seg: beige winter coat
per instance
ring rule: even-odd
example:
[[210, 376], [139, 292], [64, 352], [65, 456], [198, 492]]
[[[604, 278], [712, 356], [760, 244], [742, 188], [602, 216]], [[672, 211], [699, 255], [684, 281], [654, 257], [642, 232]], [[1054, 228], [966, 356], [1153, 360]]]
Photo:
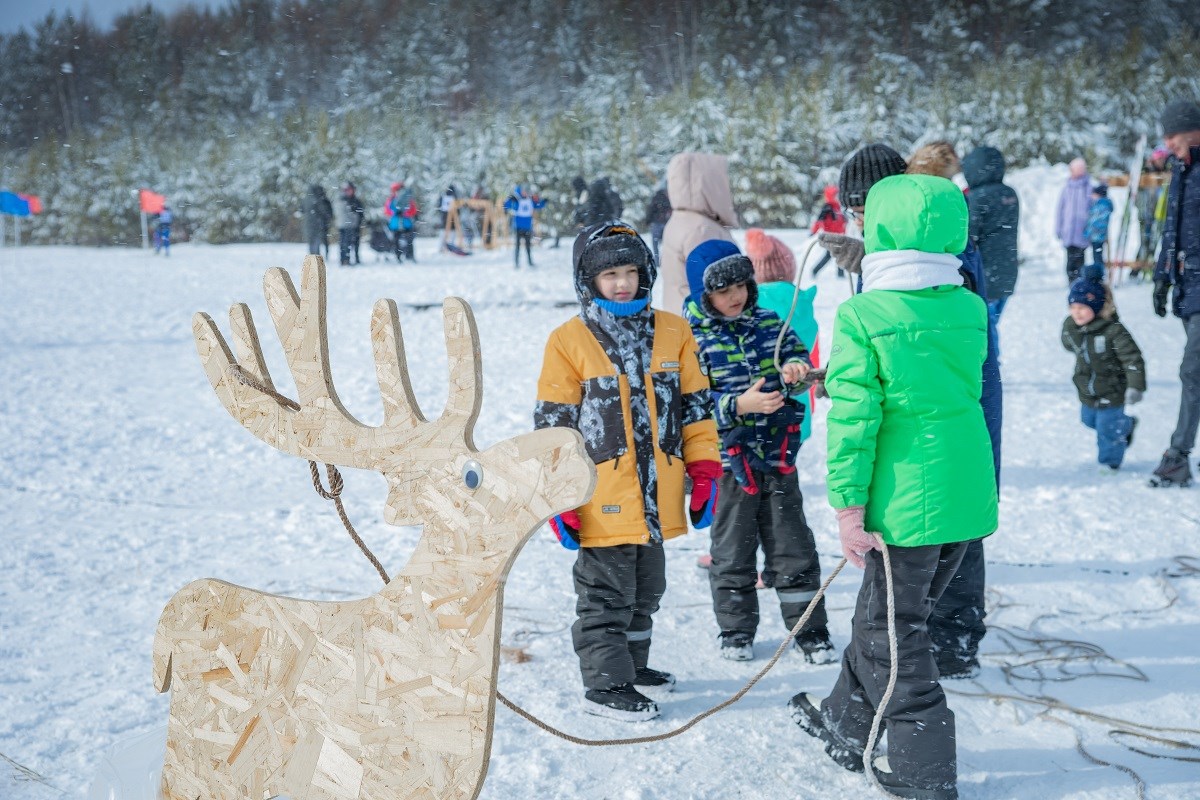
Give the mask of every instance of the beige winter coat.
[[729, 229], [739, 224], [733, 207], [726, 156], [701, 153], [679, 153], [670, 160], [667, 171], [668, 193], [673, 211], [663, 233], [659, 278], [663, 291], [662, 309], [679, 315], [688, 292], [688, 286], [685, 267], [687, 255], [699, 244], [710, 239], [733, 241]]

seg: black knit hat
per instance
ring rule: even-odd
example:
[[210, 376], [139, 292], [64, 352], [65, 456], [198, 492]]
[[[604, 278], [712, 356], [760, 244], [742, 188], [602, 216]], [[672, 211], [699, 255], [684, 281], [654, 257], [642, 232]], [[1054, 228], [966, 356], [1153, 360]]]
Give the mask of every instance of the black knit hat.
[[843, 164], [839, 179], [839, 195], [842, 205], [847, 208], [865, 206], [867, 193], [873, 185], [884, 178], [904, 173], [907, 167], [906, 163], [902, 156], [890, 147], [880, 144], [870, 144], [857, 151]]
[[1163, 129], [1163, 135], [1168, 136], [1183, 132], [1200, 130], [1200, 104], [1188, 99], [1177, 99], [1166, 106], [1160, 117], [1160, 122]]
[[1092, 191], [1095, 194], [1101, 197], [1106, 197], [1108, 193], [1108, 184], [1101, 182], [1093, 186]]
[[623, 265], [635, 265], [639, 270], [639, 296], [649, 291], [657, 275], [651, 251], [632, 226], [620, 220], [613, 220], [591, 226], [579, 234], [573, 246], [573, 258], [577, 292], [581, 299], [589, 299], [595, 296], [594, 280], [601, 272]]

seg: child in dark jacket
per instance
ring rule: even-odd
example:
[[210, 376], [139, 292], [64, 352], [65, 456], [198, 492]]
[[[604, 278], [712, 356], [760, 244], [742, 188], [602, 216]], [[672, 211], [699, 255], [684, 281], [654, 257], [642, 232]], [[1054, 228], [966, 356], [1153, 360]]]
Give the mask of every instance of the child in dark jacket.
[[[711, 239], [693, 249], [686, 264], [691, 294], [685, 303], [685, 315], [696, 337], [712, 390], [725, 467], [719, 483], [721, 502], [717, 505], [711, 533], [710, 583], [719, 631], [721, 656], [731, 660], [751, 660], [759, 617], [756, 560], [760, 544], [765, 553], [764, 584], [775, 587], [785, 625], [794, 627], [820, 587], [820, 566], [813, 533], [806, 521], [794, 463], [799, 446], [803, 407], [790, 394], [789, 386], [799, 385], [811, 367], [807, 349], [775, 313], [758, 306], [753, 263], [731, 242]], [[820, 601], [793, 644], [809, 663], [829, 663], [835, 656], [829, 637], [824, 602]], [[776, 367], [775, 346], [782, 330], [783, 340]]]
[[575, 288], [581, 304], [580, 314], [553, 331], [547, 342], [534, 415], [535, 428], [562, 426], [580, 430], [599, 477], [590, 502], [550, 521], [563, 546], [578, 550], [574, 573], [577, 601], [572, 636], [584, 680], [586, 713], [634, 722], [657, 717], [658, 708], [651, 698], [672, 690], [674, 676], [648, 667], [653, 617], [666, 588], [664, 541], [688, 532], [684, 503], [684, 475], [693, 479], [690, 509], [694, 524], [717, 502], [716, 485], [721, 469], [707, 381], [702, 373], [692, 332], [680, 316], [648, 307], [656, 270], [651, 251], [630, 225], [605, 222], [582, 231], [574, 245]]
[[1139, 403], [1146, 389], [1145, 368], [1142, 354], [1130, 333], [1118, 319], [1114, 308], [1105, 309], [1109, 291], [1099, 280], [1096, 267], [1091, 266], [1071, 286], [1068, 300], [1070, 315], [1064, 322], [1061, 337], [1064, 348], [1076, 354], [1076, 362], [1073, 380], [1081, 403], [1081, 419], [1084, 425], [1096, 431], [1101, 472], [1110, 474], [1119, 469], [1126, 450], [1131, 443], [1137, 419], [1126, 414], [1124, 406]]

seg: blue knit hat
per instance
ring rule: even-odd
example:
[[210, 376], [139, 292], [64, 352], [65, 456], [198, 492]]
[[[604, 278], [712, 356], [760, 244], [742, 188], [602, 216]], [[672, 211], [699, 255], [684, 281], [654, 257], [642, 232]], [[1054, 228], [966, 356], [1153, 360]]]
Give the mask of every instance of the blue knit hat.
[[1103, 308], [1107, 297], [1105, 286], [1091, 276], [1077, 278], [1070, 286], [1068, 301], [1068, 305], [1078, 303], [1088, 306], [1098, 315]]
[[685, 261], [690, 293], [689, 299], [695, 299], [710, 316], [720, 316], [708, 301], [708, 293], [739, 283], [746, 283], [748, 291], [746, 308], [753, 308], [757, 303], [757, 284], [755, 280], [753, 264], [732, 241], [709, 239], [692, 250]]

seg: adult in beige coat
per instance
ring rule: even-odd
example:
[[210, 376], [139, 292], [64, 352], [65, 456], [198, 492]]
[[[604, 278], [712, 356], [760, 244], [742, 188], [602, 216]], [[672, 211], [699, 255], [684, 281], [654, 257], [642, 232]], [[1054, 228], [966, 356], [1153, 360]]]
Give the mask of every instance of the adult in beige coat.
[[710, 239], [734, 241], [729, 229], [739, 224], [733, 207], [726, 156], [702, 153], [678, 153], [670, 160], [667, 170], [668, 193], [673, 211], [664, 231], [661, 246], [660, 283], [663, 288], [662, 309], [680, 315], [688, 290], [685, 265], [688, 254], [699, 244]]

